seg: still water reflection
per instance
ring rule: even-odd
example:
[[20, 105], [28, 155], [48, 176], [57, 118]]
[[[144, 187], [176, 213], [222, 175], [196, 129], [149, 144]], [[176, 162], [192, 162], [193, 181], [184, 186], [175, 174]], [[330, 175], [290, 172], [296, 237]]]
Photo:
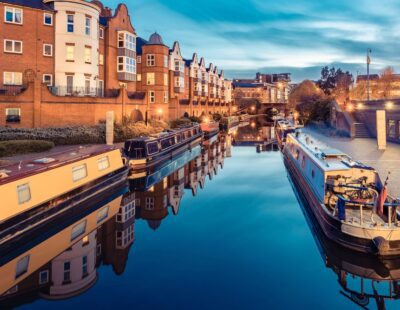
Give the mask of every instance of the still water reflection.
[[280, 154], [276, 152], [257, 154], [254, 147], [239, 147], [232, 149], [233, 157], [229, 159], [231, 150], [223, 138], [214, 143], [195, 150], [158, 169], [131, 181], [128, 187], [111, 194], [108, 200], [89, 207], [82, 206], [80, 212], [64, 220], [56, 229], [50, 223], [46, 235], [42, 232], [19, 238], [12, 247], [0, 249], [0, 308], [16, 307], [29, 308], [94, 308], [129, 307], [137, 309], [300, 309], [348, 309], [363, 308], [396, 309], [400, 304], [396, 299], [399, 295], [400, 261], [379, 262], [372, 257], [362, 256], [332, 244], [320, 234], [302, 198], [298, 197], [287, 174]]

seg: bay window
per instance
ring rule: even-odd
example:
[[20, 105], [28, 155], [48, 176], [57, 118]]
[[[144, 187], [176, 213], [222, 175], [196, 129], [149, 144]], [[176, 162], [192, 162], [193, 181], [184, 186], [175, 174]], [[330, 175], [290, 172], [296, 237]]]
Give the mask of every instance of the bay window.
[[118, 56], [118, 64], [117, 71], [120, 72], [125, 72], [135, 74], [136, 72], [136, 60], [133, 58], [125, 56]]
[[136, 49], [136, 37], [132, 34], [128, 32], [124, 31], [120, 31], [119, 33], [118, 31], [118, 47], [121, 48], [125, 48], [135, 52]]

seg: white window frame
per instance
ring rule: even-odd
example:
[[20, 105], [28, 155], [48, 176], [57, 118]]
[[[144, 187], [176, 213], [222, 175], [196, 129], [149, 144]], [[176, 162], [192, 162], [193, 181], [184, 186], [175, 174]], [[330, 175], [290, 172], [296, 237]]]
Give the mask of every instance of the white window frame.
[[[91, 36], [91, 32], [92, 18], [87, 16], [85, 16], [85, 35], [90, 36]], [[88, 22], [89, 20], [89, 24]]]
[[[136, 59], [131, 57], [123, 56], [118, 56], [117, 59], [117, 72], [127, 73], [136, 74]], [[122, 65], [122, 70], [120, 67]], [[121, 62], [122, 59], [122, 63]]]
[[[3, 72], [3, 84], [6, 85], [10, 85], [21, 86], [23, 83], [22, 78], [23, 80], [23, 76], [21, 72], [10, 72], [7, 71]], [[20, 83], [16, 83], [15, 79], [16, 75], [17, 74], [19, 75], [21, 79]], [[11, 82], [6, 82], [6, 76], [7, 74], [11, 74]]]
[[91, 64], [92, 62], [92, 48], [90, 47], [85, 46], [84, 51], [84, 60], [85, 64]]
[[[153, 72], [147, 72], [146, 75], [146, 85], [155, 85], [155, 73]], [[151, 77], [153, 78], [150, 78]]]
[[[47, 26], [53, 26], [53, 14], [48, 13], [44, 13], [43, 16], [43, 24]], [[51, 20], [51, 23], [50, 24], [46, 23], [46, 16], [50, 16]]]
[[[66, 45], [66, 61], [71, 62], [75, 61], [75, 46], [73, 45]], [[71, 52], [72, 58], [69, 58], [68, 56], [69, 54], [68, 49], [71, 48], [72, 50], [72, 54]]]
[[[7, 5], [4, 9], [4, 21], [5, 23], [21, 25], [23, 24], [23, 9], [19, 8], [12, 7], [8, 6]], [[7, 10], [11, 10], [13, 15], [13, 21], [7, 21]], [[16, 11], [20, 11], [21, 15], [21, 22], [17, 22], [15, 21]]]
[[[67, 14], [67, 33], [74, 33], [75, 31], [75, 15], [73, 14]], [[68, 19], [69, 16], [72, 16], [72, 21], [71, 23]], [[71, 24], [72, 26], [72, 31], [69, 31], [68, 29]]]
[[104, 28], [100, 27], [99, 28], [99, 39], [104, 39]]
[[[49, 270], [43, 270], [39, 272], [39, 285], [47, 284], [49, 281]], [[42, 275], [45, 275], [45, 280], [42, 280]]]
[[155, 91], [149, 91], [149, 103], [155, 103]]
[[[72, 168], [72, 178], [73, 182], [77, 182], [84, 179], [88, 176], [87, 165], [85, 164], [81, 164], [83, 165], [76, 166]], [[81, 174], [77, 172], [82, 172], [80, 171], [84, 171], [84, 174]]]
[[142, 81], [142, 74], [137, 74], [137, 81], [140, 82]]
[[[43, 56], [48, 57], [52, 57], [53, 55], [53, 44], [44, 43], [43, 46]], [[45, 53], [46, 49], [46, 47], [50, 47], [50, 51], [51, 51], [50, 55], [48, 55]]]
[[71, 231], [71, 241], [75, 240], [81, 236], [85, 233], [87, 224], [87, 220], [85, 220], [81, 222], [73, 227]]
[[[43, 83], [48, 85], [49, 86], [53, 86], [53, 75], [51, 74], [43, 74], [42, 81]], [[50, 77], [50, 81], [48, 84], [45, 80], [46, 75], [48, 77]]]
[[147, 54], [146, 63], [148, 67], [152, 67], [155, 66], [155, 54]]
[[164, 67], [168, 68], [169, 66], [169, 59], [168, 55], [164, 55]]
[[137, 63], [140, 64], [141, 64], [142, 60], [142, 57], [141, 56], [137, 56]]
[[110, 207], [108, 205], [102, 208], [102, 209], [98, 211], [97, 216], [97, 224], [101, 223], [102, 222], [108, 218], [108, 215]]
[[102, 157], [97, 160], [98, 168], [99, 171], [102, 171], [108, 169], [110, 167], [110, 163], [109, 158], [108, 156], [104, 156], [106, 157]]
[[[23, 54], [23, 41], [7, 39], [4, 39], [4, 52], [6, 53]], [[6, 50], [6, 46], [7, 42], [11, 42], [12, 46], [12, 50], [10, 51]], [[15, 47], [16, 43], [20, 43], [21, 47], [21, 51], [20, 52], [16, 51]]]
[[[132, 51], [136, 51], [136, 36], [133, 34], [127, 31], [118, 31], [117, 38], [118, 42], [118, 48], [125, 48]], [[122, 35], [122, 40], [121, 38]]]
[[31, 196], [31, 192], [30, 188], [29, 183], [25, 183], [25, 184], [18, 185], [17, 188], [18, 204], [21, 205], [25, 203], [30, 201], [32, 197]]

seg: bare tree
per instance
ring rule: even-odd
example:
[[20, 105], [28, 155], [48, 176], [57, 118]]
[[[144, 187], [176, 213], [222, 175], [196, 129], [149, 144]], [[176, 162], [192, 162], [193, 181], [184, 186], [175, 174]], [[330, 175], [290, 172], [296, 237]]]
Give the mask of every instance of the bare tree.
[[382, 71], [379, 82], [379, 91], [381, 94], [383, 99], [384, 98], [390, 98], [391, 96], [395, 80], [394, 69], [391, 67], [387, 67]]

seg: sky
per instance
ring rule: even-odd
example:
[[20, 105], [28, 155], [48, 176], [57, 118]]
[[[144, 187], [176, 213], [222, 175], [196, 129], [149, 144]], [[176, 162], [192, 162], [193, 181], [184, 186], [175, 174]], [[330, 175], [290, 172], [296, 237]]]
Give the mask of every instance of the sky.
[[[132, 23], [138, 35], [147, 39], [155, 30], [162, 35], [165, 44], [172, 46], [174, 41], [179, 41], [184, 58], [190, 58], [194, 52], [205, 59], [207, 64], [211, 62], [224, 70], [226, 78], [253, 78], [256, 72], [271, 73], [289, 72], [296, 83], [304, 79], [319, 79], [321, 67], [326, 65], [338, 67], [351, 71], [353, 75], [366, 74], [366, 54], [368, 48], [372, 50], [371, 72], [378, 73], [387, 66], [391, 66], [400, 72], [400, 0], [209, 0], [124, 0], [129, 9]], [[105, 5], [115, 9], [120, 0], [102, 0]]]

